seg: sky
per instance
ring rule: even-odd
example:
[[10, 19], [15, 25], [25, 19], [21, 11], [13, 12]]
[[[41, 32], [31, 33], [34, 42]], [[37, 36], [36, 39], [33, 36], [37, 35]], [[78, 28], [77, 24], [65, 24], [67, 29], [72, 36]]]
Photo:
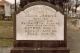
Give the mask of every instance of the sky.
[[[9, 3], [13, 3], [11, 4], [15, 3], [15, 0], [5, 0], [8, 1]], [[20, 2], [20, 0], [16, 0], [16, 2]]]

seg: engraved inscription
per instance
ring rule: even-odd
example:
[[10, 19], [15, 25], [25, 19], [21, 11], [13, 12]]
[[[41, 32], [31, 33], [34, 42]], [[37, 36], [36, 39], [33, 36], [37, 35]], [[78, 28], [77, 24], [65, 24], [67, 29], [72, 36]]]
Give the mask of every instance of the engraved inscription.
[[25, 21], [27, 22], [22, 21], [21, 24], [24, 25], [25, 25], [24, 30], [25, 30], [25, 34], [28, 35], [40, 35], [38, 34], [45, 35], [55, 35], [56, 31], [56, 26], [57, 28], [58, 24], [56, 24], [60, 22], [54, 22], [55, 19], [52, 19], [55, 17], [51, 15], [51, 17], [49, 14], [49, 17], [43, 16], [45, 17], [41, 16], [39, 18], [39, 16], [32, 19]]
[[[64, 16], [59, 12], [58, 12], [54, 9], [48, 6], [44, 5], [36, 5], [31, 7], [30, 7], [26, 9], [20, 13], [18, 14], [16, 20], [17, 18], [17, 40], [64, 40]], [[19, 37], [21, 38], [18, 38]]]

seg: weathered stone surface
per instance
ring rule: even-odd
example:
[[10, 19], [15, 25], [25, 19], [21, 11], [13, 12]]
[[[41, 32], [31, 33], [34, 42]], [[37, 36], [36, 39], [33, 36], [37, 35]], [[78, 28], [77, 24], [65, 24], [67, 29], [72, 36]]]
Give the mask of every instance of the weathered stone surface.
[[13, 53], [69, 53], [69, 50], [66, 48], [24, 48], [20, 47], [22, 48], [15, 48], [10, 52]]

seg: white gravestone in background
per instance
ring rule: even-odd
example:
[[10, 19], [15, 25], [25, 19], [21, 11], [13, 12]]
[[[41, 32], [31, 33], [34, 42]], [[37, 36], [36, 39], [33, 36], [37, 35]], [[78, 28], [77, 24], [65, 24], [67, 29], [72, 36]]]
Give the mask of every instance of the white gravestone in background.
[[55, 10], [54, 8], [44, 5], [35, 5], [27, 8], [23, 11], [22, 11], [16, 15], [16, 40], [64, 40], [64, 15], [60, 13], [60, 12]]
[[5, 16], [11, 16], [11, 4], [7, 3], [4, 4], [5, 8], [4, 11], [5, 9]]

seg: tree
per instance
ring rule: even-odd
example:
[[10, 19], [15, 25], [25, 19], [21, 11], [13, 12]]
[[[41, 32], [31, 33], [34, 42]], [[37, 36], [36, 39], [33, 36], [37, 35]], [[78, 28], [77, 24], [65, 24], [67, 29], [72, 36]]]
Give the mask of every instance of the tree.
[[31, 2], [40, 1], [50, 2], [51, 3], [55, 5], [60, 5], [58, 6], [63, 7], [65, 5], [63, 4], [70, 1], [68, 0], [20, 0], [20, 5], [22, 9], [25, 5], [26, 5]]

